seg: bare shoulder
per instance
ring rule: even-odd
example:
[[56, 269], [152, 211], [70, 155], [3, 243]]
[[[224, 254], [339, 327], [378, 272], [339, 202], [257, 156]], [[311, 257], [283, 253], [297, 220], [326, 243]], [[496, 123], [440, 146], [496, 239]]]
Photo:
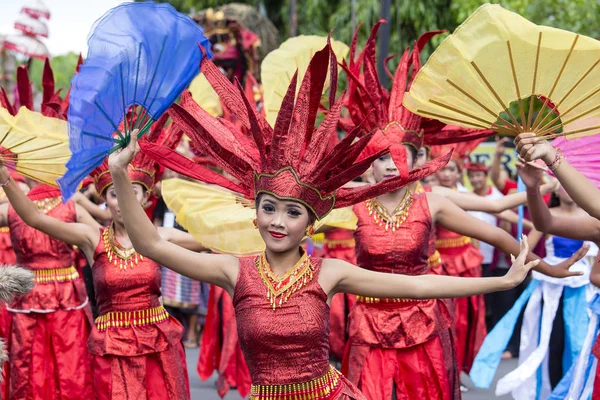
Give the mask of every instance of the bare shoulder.
[[329, 295], [335, 292], [339, 284], [344, 278], [348, 276], [350, 271], [354, 268], [359, 268], [354, 265], [342, 260], [333, 258], [322, 259], [321, 271], [320, 269], [318, 280], [320, 284], [325, 292]]
[[[435, 216], [440, 209], [442, 205], [445, 201], [449, 201], [443, 196], [437, 193], [430, 192], [426, 192], [427, 199], [430, 212], [432, 216]], [[446, 189], [448, 188], [443, 188]]]

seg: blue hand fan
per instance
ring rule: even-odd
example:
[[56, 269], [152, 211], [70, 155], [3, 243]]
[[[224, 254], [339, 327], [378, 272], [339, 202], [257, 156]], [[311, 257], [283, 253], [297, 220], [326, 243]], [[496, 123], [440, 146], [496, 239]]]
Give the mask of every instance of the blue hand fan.
[[131, 132], [138, 128], [140, 137], [163, 114], [199, 72], [199, 66], [203, 56], [198, 44], [206, 48], [206, 56], [211, 57], [209, 40], [204, 35], [203, 29], [189, 17], [178, 12], [170, 5], [147, 2], [122, 4], [110, 10], [93, 25], [88, 40], [88, 56], [80, 71], [72, 80], [68, 113], [70, 148], [73, 155], [67, 165], [68, 172], [58, 181], [65, 199], [69, 199], [77, 189], [80, 182], [113, 151], [128, 144]]

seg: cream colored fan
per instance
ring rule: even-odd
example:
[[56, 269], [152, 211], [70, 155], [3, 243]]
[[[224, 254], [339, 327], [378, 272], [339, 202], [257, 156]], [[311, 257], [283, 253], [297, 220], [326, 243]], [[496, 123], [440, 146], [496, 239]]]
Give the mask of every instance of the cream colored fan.
[[[271, 52], [266, 56], [261, 65], [261, 82], [263, 87], [264, 97], [264, 106], [267, 120], [273, 127], [275, 122], [277, 113], [279, 109], [293, 75], [298, 69], [298, 81], [297, 90], [299, 90], [300, 84], [310, 61], [315, 53], [324, 47], [327, 41], [327, 37], [315, 36], [307, 36], [301, 35], [287, 40], [277, 49]], [[349, 47], [345, 44], [341, 42], [333, 40], [331, 44], [334, 52], [338, 60], [345, 58], [349, 52]], [[328, 89], [329, 83], [327, 80], [324, 90]]]
[[200, 73], [191, 83], [188, 89], [191, 94], [193, 99], [206, 111], [211, 115], [215, 117], [222, 116], [223, 112], [219, 97], [210, 84], [204, 75]]
[[56, 179], [64, 175], [66, 171], [65, 165], [71, 156], [69, 145], [67, 122], [62, 120], [46, 117], [39, 113], [31, 111], [22, 106], [17, 115], [13, 117], [6, 109], [0, 108], [0, 160], [9, 168], [15, 170], [21, 174], [37, 181], [56, 186]]
[[417, 74], [409, 92], [404, 98], [404, 105], [412, 112], [450, 124], [466, 127], [492, 129], [502, 134], [514, 136], [527, 131], [549, 138], [563, 135], [572, 138], [600, 133], [600, 124], [573, 124], [581, 120], [594, 121], [600, 114], [600, 42], [591, 38], [566, 31], [534, 24], [520, 16], [497, 5], [488, 4], [479, 8], [443, 42]]

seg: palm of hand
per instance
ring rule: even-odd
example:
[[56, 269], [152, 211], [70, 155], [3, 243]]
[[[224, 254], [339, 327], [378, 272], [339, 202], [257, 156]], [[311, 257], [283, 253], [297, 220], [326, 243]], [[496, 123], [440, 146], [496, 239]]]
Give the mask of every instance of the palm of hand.
[[538, 186], [542, 179], [542, 171], [527, 165], [526, 165], [519, 169], [519, 175], [522, 179], [524, 184], [528, 187], [534, 187]]

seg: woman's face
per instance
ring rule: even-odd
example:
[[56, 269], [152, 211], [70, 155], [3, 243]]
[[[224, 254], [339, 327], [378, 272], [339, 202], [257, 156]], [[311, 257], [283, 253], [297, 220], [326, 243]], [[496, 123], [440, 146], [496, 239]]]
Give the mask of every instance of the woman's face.
[[[373, 176], [377, 184], [385, 179], [389, 179], [399, 175], [399, 171], [393, 161], [390, 152], [376, 159], [372, 164]], [[405, 145], [407, 162], [409, 170], [413, 168], [413, 154], [411, 150]]]
[[[116, 192], [113, 185], [111, 185], [105, 190], [105, 194], [103, 196], [106, 202], [107, 207], [111, 213], [113, 220], [119, 224], [123, 224], [123, 218], [121, 214], [117, 199]], [[146, 190], [140, 184], [134, 183], [132, 185], [134, 193], [140, 204], [144, 204], [148, 199], [150, 192]]]
[[274, 252], [285, 252], [298, 248], [306, 234], [306, 230], [311, 220], [308, 209], [300, 202], [280, 200], [273, 196], [266, 194], [261, 194], [259, 204], [257, 210], [257, 227], [268, 249]]
[[428, 151], [426, 147], [422, 146], [418, 151], [416, 159], [414, 163], [414, 167], [417, 168], [423, 166], [428, 160]]
[[437, 177], [440, 184], [442, 186], [450, 188], [455, 188], [460, 177], [460, 170], [454, 160], [447, 162], [449, 163], [437, 172]]

